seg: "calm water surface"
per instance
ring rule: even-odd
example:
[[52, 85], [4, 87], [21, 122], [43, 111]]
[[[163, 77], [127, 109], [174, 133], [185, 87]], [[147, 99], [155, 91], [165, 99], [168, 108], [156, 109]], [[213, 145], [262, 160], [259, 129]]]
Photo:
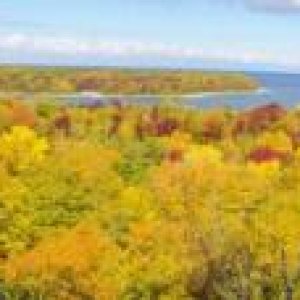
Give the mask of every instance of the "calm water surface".
[[291, 74], [269, 73], [249, 73], [249, 75], [255, 77], [260, 83], [262, 87], [259, 91], [241, 94], [224, 94], [214, 95], [192, 98], [187, 101], [191, 106], [198, 107], [213, 107], [221, 105], [241, 109], [261, 105], [265, 103], [274, 102], [278, 103], [286, 107], [294, 107], [300, 105], [300, 74]]

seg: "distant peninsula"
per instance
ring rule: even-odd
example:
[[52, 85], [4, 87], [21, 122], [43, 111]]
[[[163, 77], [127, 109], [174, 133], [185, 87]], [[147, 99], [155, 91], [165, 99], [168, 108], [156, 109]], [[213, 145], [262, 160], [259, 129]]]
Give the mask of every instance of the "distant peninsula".
[[99, 68], [51, 67], [33, 67], [25, 66], [3, 67], [0, 67], [0, 91], [5, 92], [39, 92], [70, 93], [88, 91], [98, 92], [107, 95], [178, 95], [195, 94], [207, 92], [250, 91], [255, 90], [259, 88], [259, 83], [252, 77], [242, 73], [226, 72], [219, 72], [184, 70], [139, 69]]

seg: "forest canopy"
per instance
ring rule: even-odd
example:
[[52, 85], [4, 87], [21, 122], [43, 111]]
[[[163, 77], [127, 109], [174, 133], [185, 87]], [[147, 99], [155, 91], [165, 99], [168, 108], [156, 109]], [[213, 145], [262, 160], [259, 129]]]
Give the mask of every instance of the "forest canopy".
[[45, 102], [27, 104], [19, 101], [3, 101], [0, 107], [0, 299], [18, 299], [118, 299], [122, 300], [133, 299], [294, 299], [300, 298], [299, 261], [300, 133], [300, 113], [298, 109], [286, 110], [275, 103], [239, 112], [227, 109], [195, 110], [173, 106], [148, 107], [113, 105], [96, 108], [61, 107]]
[[24, 67], [0, 67], [0, 92], [52, 92], [65, 93], [87, 91], [96, 91], [105, 94], [137, 95], [152, 94], [166, 95], [189, 94], [205, 92], [240, 91], [255, 90], [259, 85], [255, 79], [241, 73], [226, 72], [222, 73], [214, 72], [156, 70], [110, 69], [94, 68], [87, 69], [81, 68], [68, 68], [40, 67], [36, 68]]

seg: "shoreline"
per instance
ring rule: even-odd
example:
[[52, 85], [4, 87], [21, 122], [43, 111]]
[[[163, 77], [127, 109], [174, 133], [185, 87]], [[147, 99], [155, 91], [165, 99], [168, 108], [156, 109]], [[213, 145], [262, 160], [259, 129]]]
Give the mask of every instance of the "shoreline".
[[202, 92], [198, 94], [193, 94], [183, 95], [183, 97], [188, 98], [198, 97], [199, 98], [209, 97], [226, 95], [230, 96], [239, 95], [263, 94], [268, 92], [270, 90], [264, 87], [262, 87], [257, 89], [251, 90], [243, 90], [239, 91], [231, 90], [233, 91], [215, 92]]
[[223, 91], [209, 92], [202, 92], [191, 94], [132, 94], [134, 95], [126, 94], [104, 94], [100, 92], [81, 92], [67, 93], [45, 92], [6, 92], [0, 91], [0, 97], [3, 96], [46, 96], [62, 98], [67, 97], [78, 97], [82, 98], [86, 97], [91, 98], [118, 98], [122, 97], [135, 98], [162, 98], [166, 97], [175, 98], [193, 98], [195, 97], [200, 98], [226, 95], [230, 96], [233, 95], [262, 94], [266, 93], [270, 90], [264, 87], [256, 89], [252, 90], [242, 90], [238, 91], [234, 90]]

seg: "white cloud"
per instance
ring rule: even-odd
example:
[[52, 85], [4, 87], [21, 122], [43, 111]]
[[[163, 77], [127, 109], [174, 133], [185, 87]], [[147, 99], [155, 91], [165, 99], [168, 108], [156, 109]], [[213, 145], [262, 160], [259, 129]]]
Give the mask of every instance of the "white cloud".
[[239, 4], [244, 5], [249, 8], [254, 9], [263, 10], [267, 12], [285, 13], [289, 12], [291, 13], [296, 12], [300, 12], [300, 0], [218, 0], [222, 2], [223, 2]]
[[163, 59], [190, 59], [198, 61], [210, 61], [244, 63], [248, 63], [271, 64], [285, 66], [292, 68], [296, 67], [300, 68], [300, 56], [296, 57], [288, 54], [275, 55], [266, 51], [255, 51], [251, 49], [243, 49], [238, 46], [232, 46], [228, 48], [209, 49], [204, 47], [181, 47], [174, 45], [160, 43], [136, 41], [128, 41], [101, 39], [94, 39], [56, 36], [47, 36], [23, 34], [13, 33], [15, 34], [0, 34], [0, 52], [8, 52], [14, 54], [18, 53], [20, 55], [29, 53], [33, 55], [44, 55], [72, 59], [72, 58], [119, 57], [157, 57]]
[[127, 41], [79, 38], [56, 36], [42, 36], [34, 35], [36, 36], [21, 34], [7, 34], [5, 35], [0, 35], [0, 49], [29, 51], [39, 53], [45, 53], [65, 55], [149, 55], [174, 56], [174, 57], [182, 55], [195, 55], [196, 53], [170, 45], [167, 46], [159, 43], [145, 43], [137, 41]]
[[250, 3], [249, 4], [254, 6], [254, 7], [267, 9], [277, 11], [296, 11], [300, 9], [300, 1], [298, 0], [246, 0]]

